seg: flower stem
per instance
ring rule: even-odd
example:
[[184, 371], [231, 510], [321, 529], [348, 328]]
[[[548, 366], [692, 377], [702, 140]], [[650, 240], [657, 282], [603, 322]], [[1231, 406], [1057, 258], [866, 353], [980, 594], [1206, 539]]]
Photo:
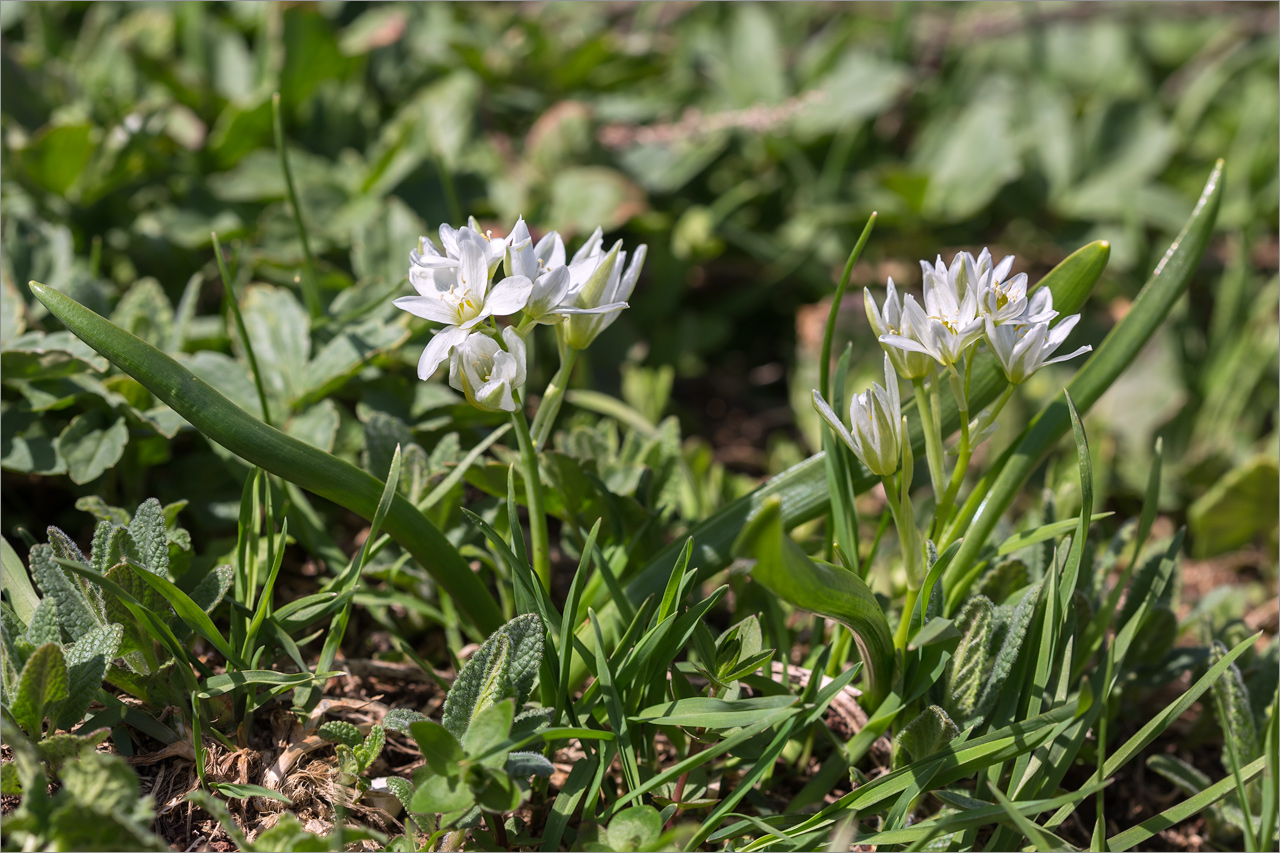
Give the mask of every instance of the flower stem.
[[315, 265], [301, 211], [300, 205], [288, 161], [283, 129], [281, 113], [280, 95], [277, 91], [273, 96], [272, 103], [274, 135], [288, 196], [298, 232], [304, 257], [303, 274], [300, 278], [304, 300], [309, 314], [313, 320], [323, 316], [324, 309], [315, 276]]
[[[931, 404], [930, 395], [926, 390], [923, 378], [913, 378], [912, 382], [916, 392], [915, 396], [918, 402], [925, 441], [927, 462], [935, 495], [940, 495], [945, 481], [942, 463], [940, 417], [937, 406]], [[931, 392], [937, 381], [931, 381]]]
[[532, 432], [535, 450], [541, 450], [545, 445], [563, 400], [579, 351], [560, 342], [560, 366], [547, 387], [534, 418]]
[[[512, 422], [515, 428], [520, 451], [527, 498], [533, 569], [545, 589], [550, 589], [550, 571], [548, 533], [537, 454], [523, 409], [523, 404], [518, 402], [516, 411], [512, 413]], [[515, 519], [510, 519], [513, 525], [519, 522]]]

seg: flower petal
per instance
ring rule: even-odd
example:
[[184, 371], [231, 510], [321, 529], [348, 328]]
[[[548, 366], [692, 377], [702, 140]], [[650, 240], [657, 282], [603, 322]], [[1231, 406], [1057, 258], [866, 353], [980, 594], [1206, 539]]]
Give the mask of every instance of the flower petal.
[[[450, 327], [436, 333], [423, 352], [418, 365], [418, 375], [420, 379], [425, 380], [429, 379], [441, 363], [449, 358], [451, 352], [468, 338], [468, 331], [455, 327]], [[451, 365], [451, 383], [453, 370]]]
[[416, 316], [436, 322], [452, 325], [457, 318], [453, 309], [440, 299], [422, 295], [399, 297], [392, 302], [395, 306]]

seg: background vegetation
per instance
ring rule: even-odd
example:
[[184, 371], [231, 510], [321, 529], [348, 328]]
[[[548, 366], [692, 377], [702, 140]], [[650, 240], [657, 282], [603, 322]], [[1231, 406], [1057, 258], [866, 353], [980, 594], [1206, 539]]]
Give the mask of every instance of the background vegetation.
[[[190, 428], [140, 385], [72, 338], [27, 289], [31, 279], [60, 290], [167, 352], [250, 412], [383, 478], [397, 442], [405, 449], [400, 491], [418, 501], [504, 420], [472, 409], [442, 383], [417, 383], [413, 367], [430, 331], [393, 309], [417, 236], [472, 215], [500, 234], [518, 217], [580, 240], [595, 226], [650, 251], [632, 306], [582, 360], [556, 446], [608, 486], [583, 486], [583, 518], [604, 514], [608, 492], [631, 500], [618, 512], [655, 515], [630, 558], [641, 563], [682, 530], [821, 447], [810, 402], [832, 285], [871, 211], [879, 218], [840, 315], [840, 340], [853, 342], [854, 389], [874, 379], [880, 363], [856, 289], [919, 285], [918, 258], [989, 246], [1036, 280], [1080, 245], [1105, 238], [1112, 256], [1074, 337], [1096, 345], [1119, 319], [1187, 216], [1216, 157], [1226, 157], [1229, 177], [1212, 241], [1185, 297], [1124, 377], [1085, 417], [1093, 458], [1093, 508], [1117, 512], [1101, 539], [1141, 511], [1156, 436], [1164, 438], [1156, 536], [1187, 526], [1180, 629], [1186, 637], [1234, 623], [1276, 632], [1278, 368], [1279, 93], [1275, 3], [1059, 4], [673, 4], [7, 3], [0, 7], [3, 326], [0, 330], [0, 509], [10, 542], [57, 524], [83, 544], [110, 508], [192, 501], [165, 519], [199, 555], [174, 568], [200, 574], [234, 553], [248, 466]], [[429, 577], [391, 545], [371, 559], [345, 656], [417, 656], [445, 669], [469, 637], [435, 595]], [[293, 538], [277, 583], [285, 598], [300, 598], [340, 571], [368, 531], [364, 520], [296, 490], [278, 494]], [[503, 527], [506, 466], [492, 461], [447, 484], [429, 515], [469, 557], [503, 570], [458, 509], [465, 493], [485, 520]], [[1000, 451], [1073, 371], [1059, 364], [1020, 389], [991, 451]], [[1079, 501], [1075, 454], [1069, 451], [1036, 473], [1026, 501], [1039, 513], [1042, 488], [1068, 507]], [[272, 100], [276, 92], [308, 242], [300, 241], [274, 141]], [[600, 414], [651, 430], [662, 452], [627, 448]], [[232, 322], [209, 234], [223, 242], [245, 329]], [[542, 388], [556, 366], [552, 348], [532, 352], [530, 389]], [[267, 387], [257, 394], [241, 335], [253, 344]], [[559, 542], [555, 558], [571, 577], [577, 546]], [[589, 389], [623, 400], [622, 411]]]

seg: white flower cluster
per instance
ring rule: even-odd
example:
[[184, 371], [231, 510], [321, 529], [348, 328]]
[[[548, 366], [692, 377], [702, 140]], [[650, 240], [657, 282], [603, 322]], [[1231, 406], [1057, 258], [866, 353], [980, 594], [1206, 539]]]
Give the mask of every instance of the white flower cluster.
[[966, 252], [957, 254], [948, 268], [939, 256], [932, 265], [922, 260], [924, 306], [909, 294], [901, 298], [891, 278], [883, 305], [877, 306], [868, 289], [864, 291], [866, 312], [871, 326], [885, 350], [885, 387], [874, 384], [871, 390], [852, 397], [849, 415], [852, 428], [848, 430], [818, 391], [813, 391], [813, 403], [820, 415], [872, 473], [887, 476], [897, 471], [901, 433], [897, 375], [912, 381], [932, 376], [935, 363], [955, 375], [955, 366], [982, 340], [992, 350], [1010, 383], [1020, 384], [1045, 365], [1073, 358], [1093, 348], [1085, 345], [1066, 355], [1051, 358], [1080, 319], [1074, 314], [1049, 327], [1058, 315], [1047, 287], [1027, 296], [1028, 277], [1022, 273], [1009, 277], [1014, 258], [1010, 255], [996, 265], [986, 248], [976, 257]]
[[[486, 410], [515, 411], [526, 376], [523, 332], [537, 324], [563, 324], [566, 343], [576, 349], [585, 349], [620, 313], [635, 286], [647, 249], [641, 244], [623, 272], [626, 256], [619, 241], [606, 253], [602, 247], [602, 231], [599, 227], [567, 263], [563, 238], [553, 230], [535, 244], [522, 217], [505, 238], [494, 238], [472, 218], [464, 227], [439, 226], [440, 246], [424, 236], [411, 256], [409, 278], [418, 295], [396, 298], [394, 305], [419, 317], [444, 324], [425, 349], [418, 363], [418, 377], [428, 379], [447, 358], [449, 362], [449, 385], [462, 392], [473, 405]], [[499, 331], [493, 318], [518, 314], [525, 314], [519, 330], [509, 326]], [[506, 276], [495, 283], [492, 279], [501, 263]]]
[[868, 319], [900, 375], [911, 380], [925, 377], [932, 368], [931, 360], [944, 367], [953, 367], [979, 340], [985, 340], [1011, 383], [1020, 384], [1046, 364], [1064, 361], [1093, 349], [1086, 345], [1069, 354], [1050, 359], [1079, 320], [1079, 314], [1063, 318], [1053, 329], [1049, 326], [1059, 313], [1053, 309], [1052, 294], [1047, 288], [1040, 288], [1028, 299], [1026, 273], [1009, 276], [1014, 258], [1008, 255], [997, 266], [986, 248], [975, 258], [968, 251], [957, 254], [948, 268], [939, 255], [933, 265], [922, 260], [924, 303], [922, 307], [909, 293], [900, 301], [891, 278], [882, 310], [876, 306], [868, 288], [864, 293]]

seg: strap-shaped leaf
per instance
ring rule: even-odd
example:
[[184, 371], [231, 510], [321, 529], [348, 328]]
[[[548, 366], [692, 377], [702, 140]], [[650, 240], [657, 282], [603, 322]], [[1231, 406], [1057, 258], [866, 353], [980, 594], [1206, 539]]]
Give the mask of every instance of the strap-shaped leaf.
[[[169, 356], [59, 292], [33, 281], [30, 289], [67, 328], [135, 379], [204, 434], [240, 457], [371, 520], [374, 514], [384, 485], [374, 477], [343, 460], [272, 428], [239, 408]], [[438, 529], [402, 496], [396, 496], [383, 528], [411, 554], [451, 596], [481, 631], [493, 631], [501, 624], [501, 611], [478, 576]]]
[[56, 714], [58, 708], [68, 695], [68, 673], [62, 650], [58, 644], [46, 643], [36, 649], [28, 659], [19, 678], [18, 686], [9, 709], [15, 719], [27, 734], [34, 738], [40, 738], [44, 717]]
[[36, 545], [31, 550], [29, 560], [32, 573], [42, 592], [56, 600], [58, 617], [63, 629], [73, 640], [86, 634], [93, 629], [107, 624], [105, 614], [95, 606], [80, 583], [67, 571], [57, 563], [57, 557], [52, 547], [47, 545]]
[[887, 620], [875, 596], [861, 579], [851, 572], [826, 566], [813, 561], [784, 531], [781, 501], [774, 498], [768, 502], [743, 530], [734, 547], [735, 555], [756, 559], [750, 577], [795, 606], [840, 621], [850, 629], [866, 667], [867, 691], [872, 708], [887, 694], [893, 675], [894, 654], [892, 637]]
[[0, 587], [6, 594], [16, 616], [23, 625], [28, 624], [40, 600], [32, 585], [31, 580], [18, 554], [4, 537], [0, 536]]
[[68, 696], [62, 707], [55, 724], [58, 728], [69, 729], [80, 723], [89, 707], [90, 702], [101, 686], [108, 668], [116, 656], [122, 641], [124, 630], [121, 624], [113, 624], [95, 629], [64, 649], [64, 655], [68, 673]]

